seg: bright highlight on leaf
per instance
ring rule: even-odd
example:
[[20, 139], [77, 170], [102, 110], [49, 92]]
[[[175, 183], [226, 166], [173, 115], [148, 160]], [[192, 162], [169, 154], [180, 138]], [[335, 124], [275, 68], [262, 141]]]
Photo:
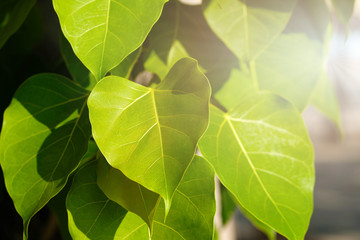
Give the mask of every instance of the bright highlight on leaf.
[[199, 148], [206, 159], [213, 165], [220, 180], [232, 193], [243, 208], [256, 218], [290, 239], [303, 239], [307, 230], [313, 206], [312, 197], [314, 182], [313, 149], [300, 114], [293, 106], [283, 99], [275, 95], [262, 93], [258, 95], [253, 95], [245, 99], [228, 113], [223, 112], [215, 107], [211, 107], [210, 126], [199, 142]]
[[42, 74], [31, 77], [19, 88], [4, 115], [4, 119], [0, 142], [0, 161], [4, 174], [7, 190], [14, 202], [16, 209], [23, 219], [25, 235], [31, 217], [38, 211], [54, 196], [63, 188], [71, 172], [76, 168], [87, 149], [89, 139], [91, 134], [86, 101], [89, 93], [64, 77], [53, 74]]
[[55, 11], [57, 12], [64, 35], [69, 41], [73, 48], [75, 53], [83, 63], [95, 76], [98, 81], [110, 70], [116, 66], [128, 55], [135, 50], [142, 44], [154, 23], [159, 19], [164, 3], [168, 0], [102, 0], [86, 1], [60, 0], [53, 0]]
[[208, 123], [210, 87], [206, 78], [198, 69], [196, 61], [186, 58], [176, 63], [165, 79], [154, 89], [145, 87], [119, 77], [107, 77], [100, 81], [91, 93], [88, 103], [90, 112], [90, 116], [93, 132], [93, 136], [101, 151], [111, 166], [120, 170], [130, 179], [159, 194], [165, 201], [167, 212], [169, 209], [172, 196], [192, 158], [193, 158], [198, 140], [207, 128]]

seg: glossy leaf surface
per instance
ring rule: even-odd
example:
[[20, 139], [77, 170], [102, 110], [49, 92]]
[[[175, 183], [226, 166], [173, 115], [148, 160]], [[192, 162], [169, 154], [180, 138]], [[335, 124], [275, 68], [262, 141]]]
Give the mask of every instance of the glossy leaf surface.
[[200, 239], [204, 240], [208, 239], [212, 239], [213, 233], [213, 224], [216, 207], [215, 200], [214, 172], [210, 165], [202, 158], [198, 156], [195, 156], [185, 174], [180, 184], [176, 190], [174, 196], [173, 203], [165, 221], [164, 216], [165, 211], [163, 200], [161, 203], [155, 214], [153, 233], [151, 239], [156, 240], [168, 239], [191, 240], [196, 240]]
[[111, 167], [103, 157], [99, 158], [97, 174], [98, 176], [97, 183], [100, 188], [105, 194], [109, 199], [117, 203], [123, 207], [127, 210], [137, 214], [139, 216], [151, 227], [153, 218], [155, 211], [160, 199], [158, 194], [154, 193], [137, 183], [132, 181], [125, 176], [122, 172], [117, 169]]
[[128, 240], [149, 239], [145, 236], [149, 236], [147, 225], [141, 218], [132, 213], [126, 211], [126, 210], [116, 203], [107, 198], [97, 185], [96, 168], [97, 168], [96, 160], [86, 165], [75, 175], [73, 183], [67, 198], [66, 204], [67, 208], [70, 234], [74, 240], [81, 239], [96, 239], [100, 240], [115, 239]]
[[204, 4], [204, 14], [210, 26], [213, 30], [234, 53], [241, 60], [249, 62], [261, 53], [285, 27], [291, 15], [297, 1], [293, 0], [284, 1], [280, 0], [269, 0], [265, 1], [259, 0], [246, 1], [242, 0], [207, 0]]
[[83, 63], [95, 76], [98, 81], [110, 70], [116, 66], [128, 55], [136, 49], [142, 44], [154, 23], [159, 19], [164, 3], [168, 0], [156, 0], [152, 1], [144, 0], [99, 0], [89, 1], [53, 0], [55, 10], [58, 15], [63, 33], [70, 43], [75, 53]]
[[173, 67], [165, 79], [154, 89], [145, 87], [119, 77], [107, 77], [97, 84], [90, 96], [88, 102], [94, 138], [102, 152], [111, 166], [120, 170], [130, 179], [159, 194], [164, 198], [167, 209], [169, 209], [172, 196], [194, 154], [197, 142], [207, 127], [208, 123], [210, 87], [206, 78], [198, 69], [196, 61], [189, 59], [182, 59]]
[[31, 77], [19, 88], [5, 113], [0, 142], [0, 159], [5, 178], [6, 187], [14, 203], [17, 210], [24, 220], [25, 232], [30, 219], [39, 210], [55, 195], [63, 188], [70, 173], [76, 168], [87, 149], [89, 139], [91, 134], [86, 101], [89, 93], [66, 78], [53, 74], [42, 74]]
[[19, 28], [25, 20], [30, 11], [36, 2], [36, 0], [21, 0], [17, 1], [7, 0], [2, 0], [0, 4], [0, 48], [5, 44], [9, 37], [15, 33]]
[[215, 107], [211, 107], [210, 126], [199, 142], [199, 148], [204, 156], [214, 167], [219, 178], [226, 188], [230, 190], [244, 209], [257, 219], [275, 230], [290, 239], [303, 239], [307, 230], [313, 207], [312, 195], [314, 184], [313, 149], [300, 114], [291, 104], [276, 95], [268, 94], [260, 94], [248, 97], [236, 107], [226, 114]]

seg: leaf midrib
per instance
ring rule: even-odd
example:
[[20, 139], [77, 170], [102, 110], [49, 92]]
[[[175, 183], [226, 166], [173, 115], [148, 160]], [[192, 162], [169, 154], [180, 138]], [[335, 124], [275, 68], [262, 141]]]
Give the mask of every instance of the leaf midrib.
[[236, 140], [240, 147], [254, 174], [261, 186], [261, 187], [267, 196], [269, 200], [270, 200], [281, 217], [285, 222], [291, 232], [295, 238], [296, 240], [296, 235], [294, 232], [294, 231], [289, 223], [285, 217], [282, 212], [279, 208], [277, 204], [273, 199], [267, 190], [259, 175], [258, 174], [256, 169], [252, 162], [250, 157], [249, 157], [247, 152], [245, 148], [242, 143], [242, 142], [235, 129], [231, 121], [227, 115], [225, 115], [225, 120], [229, 125], [234, 136], [235, 136]]

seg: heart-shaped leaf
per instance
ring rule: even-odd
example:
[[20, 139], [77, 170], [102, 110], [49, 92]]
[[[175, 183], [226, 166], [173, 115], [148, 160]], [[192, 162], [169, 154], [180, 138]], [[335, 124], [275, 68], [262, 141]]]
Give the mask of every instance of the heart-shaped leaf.
[[253, 95], [243, 100], [243, 102], [226, 114], [215, 107], [211, 107], [210, 126], [199, 142], [199, 148], [203, 155], [214, 167], [219, 178], [226, 188], [230, 190], [242, 207], [254, 217], [283, 235], [290, 239], [303, 239], [308, 226], [313, 207], [312, 197], [314, 182], [313, 149], [300, 114], [290, 103], [275, 95], [262, 93], [257, 95]]
[[128, 55], [136, 49], [142, 44], [153, 25], [159, 19], [164, 3], [168, 0], [156, 0], [152, 1], [146, 0], [100, 0], [86, 1], [60, 0], [53, 0], [55, 10], [59, 18], [62, 30], [65, 36], [69, 41], [73, 48], [75, 53], [83, 63], [95, 76], [99, 81], [108, 71], [116, 66]]
[[76, 168], [87, 149], [89, 139], [91, 134], [86, 101], [89, 93], [66, 78], [53, 74], [41, 74], [29, 78], [17, 91], [10, 105], [5, 112], [0, 142], [0, 162], [4, 173], [6, 186], [17, 210], [24, 220], [24, 231], [26, 235], [28, 224], [32, 216], [38, 211], [54, 196], [63, 188], [70, 173]]
[[164, 198], [167, 210], [169, 209], [173, 193], [178, 185], [195, 152], [197, 141], [206, 129], [208, 124], [210, 87], [206, 78], [198, 69], [196, 61], [189, 59], [183, 59], [176, 63], [167, 76], [155, 89], [145, 87], [125, 79], [113, 76], [105, 78], [99, 82], [90, 95], [88, 103], [94, 138], [105, 157], [112, 167], [117, 168], [132, 180], [159, 194]]

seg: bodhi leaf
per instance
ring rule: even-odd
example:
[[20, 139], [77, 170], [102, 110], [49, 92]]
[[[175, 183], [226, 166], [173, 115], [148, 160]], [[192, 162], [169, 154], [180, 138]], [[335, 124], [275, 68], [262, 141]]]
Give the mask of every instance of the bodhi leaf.
[[312, 197], [314, 182], [313, 149], [300, 114], [292, 105], [280, 97], [267, 93], [256, 94], [245, 99], [227, 114], [214, 107], [211, 108], [209, 128], [199, 142], [199, 147], [202, 154], [214, 167], [219, 178], [224, 185], [235, 197], [244, 209], [261, 222], [290, 239], [303, 239], [307, 230], [313, 207]]
[[216, 207], [215, 198], [215, 193], [214, 172], [210, 165], [202, 158], [198, 156], [195, 156], [185, 174], [180, 184], [176, 190], [174, 196], [173, 203], [165, 220], [164, 218], [165, 212], [163, 200], [155, 213], [154, 224], [151, 239], [156, 240], [170, 239], [189, 240], [208, 240], [212, 239], [214, 229], [213, 225]]
[[75, 53], [83, 63], [95, 76], [98, 81], [110, 70], [116, 66], [127, 56], [142, 44], [154, 23], [159, 19], [164, 3], [168, 0], [139, 0], [135, 1], [131, 0], [100, 0], [86, 1], [60, 0], [53, 0], [55, 10], [59, 18], [62, 30], [65, 36], [69, 41], [73, 48]]
[[129, 79], [131, 75], [131, 73], [137, 61], [140, 56], [142, 48], [140, 46], [140, 48], [133, 52], [129, 55], [117, 66], [113, 69], [111, 71], [111, 75], [119, 76], [124, 78]]
[[25, 20], [30, 11], [36, 2], [36, 0], [2, 0], [0, 3], [0, 48], [5, 44], [9, 37], [15, 33], [19, 28]]
[[97, 165], [95, 160], [85, 165], [75, 176], [69, 193], [66, 202], [68, 215], [69, 229], [71, 235], [74, 240], [81, 239], [87, 239], [110, 240], [114, 239], [123, 240], [129, 240], [148, 239], [149, 233], [146, 223], [139, 217], [132, 213], [127, 211], [119, 205], [107, 198], [97, 185], [96, 170]]
[[160, 19], [155, 25], [148, 38], [149, 42], [149, 51], [145, 57], [144, 66], [146, 70], [156, 73], [162, 80], [174, 64], [181, 58], [190, 56], [198, 60], [202, 72], [205, 73], [211, 84], [213, 92], [216, 92], [219, 88], [228, 78], [231, 69], [237, 67], [238, 63], [236, 58], [228, 48], [224, 44], [213, 32], [208, 25], [203, 15], [201, 6], [187, 6], [176, 1], [171, 1], [165, 5], [163, 13]]
[[204, 3], [204, 15], [210, 26], [218, 36], [240, 60], [247, 62], [251, 61], [263, 51], [285, 27], [291, 15], [297, 1], [295, 0], [269, 0], [265, 1], [261, 0], [253, 0], [249, 1], [243, 0], [206, 0]]
[[97, 183], [100, 188], [105, 194], [109, 199], [117, 203], [123, 207], [127, 210], [137, 214], [139, 216], [151, 227], [153, 218], [155, 211], [160, 199], [159, 195], [145, 188], [139, 184], [128, 179], [122, 172], [117, 169], [111, 167], [106, 161], [102, 155], [98, 162], [97, 179]]
[[199, 71], [195, 60], [187, 58], [176, 63], [167, 76], [156, 88], [148, 88], [119, 77], [109, 76], [99, 82], [90, 95], [88, 103], [94, 139], [107, 160], [111, 166], [120, 170], [130, 179], [159, 194], [164, 198], [167, 210], [170, 206], [172, 196], [195, 152], [197, 141], [207, 128], [209, 110], [210, 86], [205, 76]]
[[331, 0], [332, 4], [339, 19], [341, 23], [345, 24], [343, 25], [348, 25], [349, 22], [354, 12], [355, 0]]
[[[271, 91], [283, 97], [294, 104], [302, 112], [309, 103], [313, 91], [316, 85], [323, 67], [323, 60], [322, 45], [319, 41], [314, 41], [308, 38], [303, 34], [291, 33], [293, 34], [282, 34], [278, 37], [273, 42], [255, 61], [254, 66], [256, 79], [259, 89]], [[298, 66], [301, 62], [301, 67]]]
[[89, 139], [91, 134], [86, 103], [88, 92], [62, 76], [51, 74], [41, 74], [29, 78], [17, 91], [10, 105], [5, 112], [0, 142], [0, 161], [4, 174], [6, 186], [9, 194], [14, 202], [15, 207], [24, 220], [24, 233], [26, 234], [28, 224], [32, 216], [38, 211], [54, 196], [63, 188], [71, 172], [76, 168], [87, 149]]
[[78, 83], [83, 87], [91, 91], [96, 84], [96, 80], [94, 76], [82, 63], [76, 56], [73, 51], [70, 44], [62, 34], [61, 33], [60, 44], [60, 48], [63, 58], [68, 70], [71, 75], [73, 80]]

